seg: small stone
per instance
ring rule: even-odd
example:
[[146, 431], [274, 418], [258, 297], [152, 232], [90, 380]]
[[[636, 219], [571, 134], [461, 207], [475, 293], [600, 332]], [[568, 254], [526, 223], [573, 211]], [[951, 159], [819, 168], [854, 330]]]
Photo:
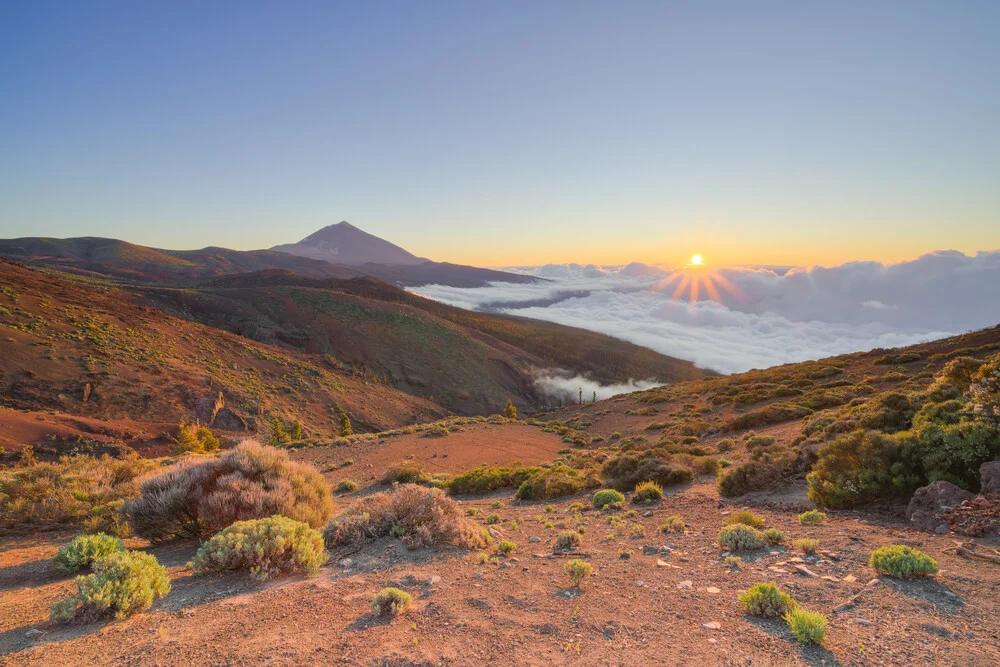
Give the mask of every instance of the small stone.
[[648, 517], [652, 516], [652, 511], [646, 510], [648, 511], [643, 512], [642, 516], [644, 517]]
[[943, 535], [948, 534], [950, 530], [947, 525], [941, 524], [935, 528], [934, 532], [939, 535]]
[[36, 639], [46, 634], [45, 632], [37, 628], [33, 628], [26, 631], [25, 636], [30, 639]]
[[722, 625], [718, 622], [710, 622], [702, 625], [703, 629], [712, 630], [720, 630]]
[[871, 580], [865, 585], [868, 587], [874, 587], [880, 584], [880, 579], [876, 578]]
[[831, 582], [837, 582], [841, 581], [837, 578], [838, 577], [827, 575], [821, 577], [822, 580], [830, 581]]
[[520, 561], [518, 558], [514, 557], [509, 557], [508, 560], [511, 563], [520, 563]]
[[710, 594], [717, 594], [721, 592], [719, 588], [715, 587], [706, 587], [706, 592]]
[[437, 575], [433, 575], [425, 580], [424, 584], [427, 586], [433, 586], [439, 584], [441, 581], [441, 577]]
[[499, 564], [499, 569], [507, 569], [511, 567], [510, 563], [504, 562], [503, 562]]
[[871, 626], [872, 624], [871, 622], [861, 618], [854, 618], [855, 622], [860, 625], [865, 626]]
[[678, 583], [677, 588], [681, 590], [690, 590], [694, 583], [690, 580], [685, 580]]
[[717, 639], [713, 638], [709, 638], [708, 641], [708, 642], [713, 644], [717, 643]]
[[856, 606], [853, 600], [838, 605], [833, 609], [834, 613], [842, 613]]
[[856, 577], [853, 575], [849, 574], [849, 575], [844, 576], [843, 581], [847, 583], [853, 583], [857, 581]]
[[542, 540], [539, 538], [535, 536], [530, 536], [528, 540], [529, 543], [538, 543]]
[[795, 568], [796, 572], [804, 576], [811, 578], [818, 578], [819, 576], [804, 565], [796, 565]]
[[643, 545], [643, 555], [653, 555], [659, 552], [659, 548], [654, 545]]
[[341, 567], [348, 568], [352, 565], [353, 561], [349, 558], [343, 558], [345, 559], [341, 559], [338, 563]]
[[666, 562], [660, 559], [657, 559], [656, 564], [657, 567], [669, 567], [669, 563]]

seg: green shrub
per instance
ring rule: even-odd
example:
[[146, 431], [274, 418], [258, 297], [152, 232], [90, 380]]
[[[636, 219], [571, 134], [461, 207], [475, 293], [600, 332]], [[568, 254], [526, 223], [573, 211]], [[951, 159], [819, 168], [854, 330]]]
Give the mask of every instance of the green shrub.
[[77, 577], [75, 581], [79, 591], [66, 599], [53, 605], [51, 613], [54, 620], [78, 619], [88, 621], [109, 615], [120, 618], [149, 609], [154, 600], [167, 594], [171, 587], [167, 572], [152, 555], [136, 551], [114, 552], [92, 564], [93, 574]]
[[389, 466], [384, 473], [380, 481], [384, 484], [390, 484], [394, 483], [405, 484], [425, 484], [431, 480], [430, 476], [416, 463], [412, 461], [404, 461], [399, 463]]
[[512, 487], [518, 487], [532, 475], [542, 472], [542, 468], [534, 466], [529, 467], [509, 466], [481, 466], [457, 475], [450, 480], [447, 490], [453, 495], [474, 494], [486, 493], [499, 488]]
[[894, 545], [876, 549], [870, 556], [870, 566], [879, 574], [904, 579], [918, 578], [938, 573], [938, 566], [936, 561], [919, 550], [903, 545]]
[[389, 587], [384, 588], [374, 595], [370, 603], [371, 610], [381, 616], [395, 616], [404, 612], [409, 608], [412, 603], [412, 597], [407, 593], [397, 588]]
[[521, 500], [528, 500], [554, 498], [574, 494], [597, 481], [588, 479], [583, 472], [564, 465], [558, 465], [550, 468], [540, 469], [529, 476], [519, 487], [514, 497]]
[[661, 455], [650, 451], [637, 452], [631, 451], [609, 457], [602, 468], [602, 474], [607, 480], [609, 486], [620, 491], [632, 491], [639, 482], [654, 481], [662, 487], [685, 483], [692, 480], [694, 475], [691, 469], [672, 461], [663, 449], [655, 451], [665, 453]]
[[287, 451], [260, 445], [252, 441], [246, 441], [215, 459], [196, 461], [187, 458], [157, 476], [144, 480], [139, 487], [141, 495], [126, 502], [122, 510], [137, 534], [153, 541], [185, 536], [201, 536], [214, 533], [238, 521], [281, 515], [317, 527], [322, 527], [334, 511], [330, 485], [316, 469], [306, 464], [291, 461]]
[[722, 427], [722, 431], [737, 431], [780, 423], [804, 417], [813, 413], [812, 409], [791, 403], [776, 403], [745, 413], [726, 422]]
[[507, 540], [502, 540], [497, 546], [498, 550], [502, 553], [506, 555], [516, 550], [517, 546], [513, 541]]
[[598, 491], [593, 495], [592, 500], [593, 505], [598, 508], [616, 508], [624, 505], [625, 499], [624, 495], [620, 492], [613, 489], [603, 489]]
[[579, 532], [572, 530], [566, 530], [560, 532], [557, 537], [555, 543], [555, 547], [558, 549], [567, 550], [571, 548], [580, 546], [582, 540]]
[[840, 437], [820, 448], [818, 452], [818, 460], [807, 477], [808, 498], [822, 507], [842, 508], [886, 499], [907, 497], [925, 481], [919, 461], [919, 443], [904, 434], [893, 436], [871, 431], [856, 431]]
[[646, 481], [635, 486], [635, 493], [633, 497], [633, 502], [653, 502], [662, 498], [663, 491], [661, 486], [652, 481]]
[[785, 543], [786, 537], [782, 530], [776, 528], [767, 528], [762, 533], [762, 538], [767, 545], [776, 545]]
[[337, 492], [342, 493], [350, 493], [358, 490], [359, 487], [357, 483], [352, 480], [348, 479], [341, 479], [337, 486]]
[[496, 513], [492, 513], [486, 517], [486, 523], [491, 525], [500, 523], [501, 517]]
[[685, 522], [676, 516], [670, 516], [665, 519], [664, 523], [658, 526], [658, 531], [662, 533], [672, 532], [683, 533], [686, 528]]
[[592, 566], [588, 563], [580, 559], [573, 559], [564, 564], [564, 570], [570, 578], [573, 585], [578, 588], [581, 582], [592, 573]]
[[773, 581], [769, 583], [757, 583], [740, 596], [740, 603], [745, 613], [768, 618], [779, 618], [795, 608], [796, 603], [790, 596], [782, 591]]
[[796, 639], [803, 644], [821, 644], [824, 639], [828, 622], [825, 616], [817, 612], [810, 612], [796, 606], [783, 616]]
[[823, 524], [827, 517], [825, 513], [815, 510], [809, 510], [797, 516], [801, 525], [819, 525]]
[[808, 538], [801, 538], [794, 541], [794, 546], [802, 551], [805, 555], [814, 555], [817, 551], [819, 544], [816, 539]]
[[752, 513], [752, 511], [746, 510], [740, 510], [727, 516], [724, 521], [724, 525], [728, 525], [741, 524], [755, 528], [762, 528], [765, 524], [765, 520]]
[[52, 562], [57, 568], [67, 571], [73, 572], [89, 567], [96, 561], [113, 553], [126, 550], [120, 538], [110, 536], [104, 533], [99, 533], [95, 535], [80, 535], [59, 549]]
[[760, 549], [763, 545], [763, 537], [759, 530], [743, 524], [734, 524], [723, 527], [718, 536], [718, 543], [725, 549], [731, 551], [743, 551]]
[[328, 557], [325, 552], [322, 534], [305, 523], [279, 516], [238, 522], [219, 532], [200, 547], [190, 565], [196, 573], [232, 570], [248, 570], [256, 579], [263, 581], [280, 573], [300, 571], [306, 574], [315, 574]]
[[407, 548], [413, 549], [441, 544], [483, 549], [491, 541], [486, 531], [464, 517], [460, 506], [440, 490], [413, 485], [402, 485], [390, 491], [372, 495], [353, 505], [328, 524], [323, 534], [327, 546], [332, 548], [387, 536], [395, 529]]
[[504, 411], [504, 416], [508, 419], [517, 421], [518, 417], [518, 413], [517, 409], [510, 400], [507, 400]]

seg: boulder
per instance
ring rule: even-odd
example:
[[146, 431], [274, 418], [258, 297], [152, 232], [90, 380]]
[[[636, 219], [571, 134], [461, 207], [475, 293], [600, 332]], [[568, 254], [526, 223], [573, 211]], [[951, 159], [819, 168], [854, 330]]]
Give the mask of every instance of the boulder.
[[211, 426], [217, 429], [232, 431], [245, 431], [249, 430], [247, 423], [238, 415], [228, 408], [222, 408], [216, 414]]
[[995, 500], [1000, 500], [1000, 461], [990, 461], [982, 464], [979, 471], [981, 482], [981, 494], [988, 499]]
[[933, 531], [943, 523], [941, 514], [947, 508], [959, 505], [964, 501], [972, 499], [975, 495], [964, 490], [949, 482], [943, 481], [937, 481], [915, 491], [906, 509], [906, 517], [914, 527], [923, 530]]
[[206, 396], [201, 398], [196, 401], [194, 409], [194, 414], [200, 424], [212, 425], [219, 411], [224, 408], [225, 404], [224, 398], [222, 392], [219, 392], [217, 396]]

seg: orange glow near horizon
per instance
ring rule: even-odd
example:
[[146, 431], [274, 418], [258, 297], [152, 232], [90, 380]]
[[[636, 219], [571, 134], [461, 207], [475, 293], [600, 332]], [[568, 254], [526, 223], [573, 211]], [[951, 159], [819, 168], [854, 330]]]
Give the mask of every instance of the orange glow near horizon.
[[689, 302], [695, 302], [705, 297], [717, 302], [722, 302], [722, 292], [727, 293], [738, 300], [742, 300], [743, 296], [739, 288], [728, 280], [718, 272], [705, 265], [702, 255], [696, 254], [691, 257], [691, 263], [676, 270], [668, 276], [654, 285], [650, 289], [663, 292], [672, 289], [671, 298], [675, 300], [685, 300]]

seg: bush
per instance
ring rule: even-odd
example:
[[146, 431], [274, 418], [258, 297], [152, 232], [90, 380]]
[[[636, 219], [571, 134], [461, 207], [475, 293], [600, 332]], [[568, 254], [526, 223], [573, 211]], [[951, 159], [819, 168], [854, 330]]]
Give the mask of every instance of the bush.
[[374, 494], [353, 505], [344, 513], [330, 522], [323, 534], [326, 544], [330, 548], [388, 536], [394, 528], [409, 549], [438, 545], [450, 545], [481, 549], [490, 543], [489, 535], [481, 528], [464, 517], [458, 504], [446, 496], [443, 491], [414, 485], [402, 485], [391, 491]]
[[510, 400], [507, 400], [504, 410], [504, 415], [507, 419], [516, 420], [518, 419], [518, 413], [516, 408]]
[[907, 497], [925, 481], [919, 460], [919, 444], [904, 435], [893, 436], [871, 431], [857, 431], [836, 439], [819, 449], [817, 462], [807, 477], [808, 495], [810, 500], [823, 507], [841, 508], [896, 497]]
[[748, 510], [741, 510], [728, 515], [724, 521], [724, 525], [728, 525], [741, 524], [755, 528], [762, 528], [765, 524], [764, 520]]
[[448, 492], [454, 495], [485, 493], [499, 488], [510, 487], [518, 487], [531, 476], [543, 471], [541, 467], [493, 466], [480, 466], [452, 478], [448, 485]]
[[425, 484], [430, 481], [430, 477], [419, 465], [412, 461], [404, 461], [399, 463], [389, 466], [383, 475], [380, 481], [384, 484], [390, 484], [394, 483], [405, 484]]
[[823, 524], [827, 517], [825, 513], [815, 510], [809, 510], [797, 516], [801, 525], [819, 525]]
[[778, 619], [796, 607], [796, 603], [790, 596], [782, 591], [774, 582], [756, 584], [746, 591], [739, 599], [744, 612], [752, 615]]
[[821, 644], [824, 638], [828, 622], [825, 616], [817, 612], [812, 612], [796, 607], [785, 614], [784, 618], [798, 641], [803, 644]]
[[121, 540], [103, 533], [99, 533], [95, 535], [80, 535], [59, 549], [52, 562], [57, 568], [67, 571], [74, 572], [92, 565], [95, 561], [108, 556], [113, 553], [124, 551], [125, 547]]
[[577, 493], [587, 486], [600, 483], [584, 476], [582, 472], [564, 465], [558, 465], [550, 468], [543, 468], [532, 474], [521, 484], [515, 495], [516, 499], [525, 500], [553, 498]]
[[776, 545], [785, 543], [786, 537], [782, 530], [776, 528], [768, 528], [762, 532], [762, 538], [767, 545]]
[[348, 479], [341, 479], [337, 486], [337, 492], [342, 493], [350, 493], [358, 490], [359, 487], [357, 483], [352, 480]]
[[566, 530], [560, 532], [557, 537], [555, 543], [555, 548], [565, 550], [580, 546], [582, 539], [579, 532], [572, 530]]
[[187, 453], [197, 453], [202, 454], [217, 451], [220, 445], [219, 439], [213, 434], [209, 428], [193, 423], [189, 424], [181, 421], [179, 425], [176, 440], [177, 444], [172, 453], [176, 455]]
[[573, 586], [578, 588], [581, 582], [592, 573], [592, 566], [588, 563], [580, 559], [573, 559], [564, 564], [564, 570], [569, 576]]
[[67, 524], [81, 526], [88, 531], [100, 531], [124, 537], [129, 535], [129, 528], [119, 514], [122, 502], [138, 493], [136, 479], [157, 466], [156, 462], [141, 458], [133, 452], [126, 457], [118, 459], [105, 455], [98, 458], [87, 456], [64, 457], [54, 463], [38, 463], [29, 467], [0, 470], [0, 529], [28, 527], [36, 531]]
[[876, 549], [870, 556], [870, 566], [879, 574], [904, 579], [918, 578], [938, 573], [938, 566], [936, 561], [919, 550], [903, 545], [894, 545]]
[[214, 533], [238, 521], [281, 515], [320, 528], [334, 512], [330, 486], [323, 476], [312, 466], [291, 461], [286, 451], [264, 446], [252, 441], [246, 441], [218, 458], [199, 462], [191, 460], [182, 461], [156, 476], [143, 481], [139, 488], [141, 496], [125, 503], [123, 511], [137, 534], [154, 541], [183, 536], [201, 536]]
[[412, 597], [407, 593], [397, 588], [387, 587], [378, 592], [372, 599], [370, 603], [371, 610], [381, 616], [395, 616], [406, 611], [410, 606], [412, 602]]
[[136, 551], [114, 552], [92, 564], [93, 574], [76, 577], [78, 592], [52, 606], [51, 614], [54, 620], [78, 619], [87, 621], [110, 615], [120, 618], [149, 609], [154, 600], [167, 594], [171, 587], [167, 572], [152, 555]]
[[624, 495], [620, 492], [613, 489], [603, 489], [598, 491], [593, 495], [592, 500], [593, 505], [598, 508], [609, 508], [607, 507], [617, 508], [624, 505], [625, 499]]
[[513, 541], [507, 540], [502, 540], [497, 546], [498, 550], [502, 553], [506, 555], [511, 553], [516, 550], [517, 546]]
[[686, 528], [685, 522], [676, 516], [670, 516], [658, 527], [658, 531], [662, 533], [672, 532], [683, 533]]
[[801, 538], [794, 541], [794, 546], [802, 551], [805, 555], [814, 555], [817, 551], [819, 544], [816, 539], [808, 538]]
[[631, 451], [610, 457], [603, 465], [602, 474], [607, 480], [609, 486], [620, 491], [631, 491], [639, 482], [653, 481], [662, 487], [684, 483], [692, 480], [694, 475], [691, 469], [671, 461], [669, 457], [656, 455], [649, 451], [643, 452]]
[[803, 406], [790, 403], [777, 403], [747, 412], [732, 419], [722, 426], [722, 431], [736, 431], [779, 423], [801, 418], [812, 414], [813, 410]]
[[662, 487], [651, 481], [641, 483], [636, 486], [633, 498], [633, 502], [653, 502], [662, 498]]
[[721, 530], [718, 536], [718, 543], [725, 549], [731, 551], [743, 551], [759, 549], [763, 546], [763, 537], [759, 530], [743, 524], [734, 524], [725, 527]]
[[492, 513], [486, 517], [486, 523], [491, 525], [500, 523], [501, 517], [496, 513]]
[[200, 547], [190, 565], [196, 573], [232, 570], [248, 570], [256, 579], [263, 581], [280, 573], [300, 571], [309, 574], [315, 574], [328, 557], [324, 550], [323, 537], [319, 531], [302, 522], [278, 516], [267, 518], [237, 522], [218, 533]]

